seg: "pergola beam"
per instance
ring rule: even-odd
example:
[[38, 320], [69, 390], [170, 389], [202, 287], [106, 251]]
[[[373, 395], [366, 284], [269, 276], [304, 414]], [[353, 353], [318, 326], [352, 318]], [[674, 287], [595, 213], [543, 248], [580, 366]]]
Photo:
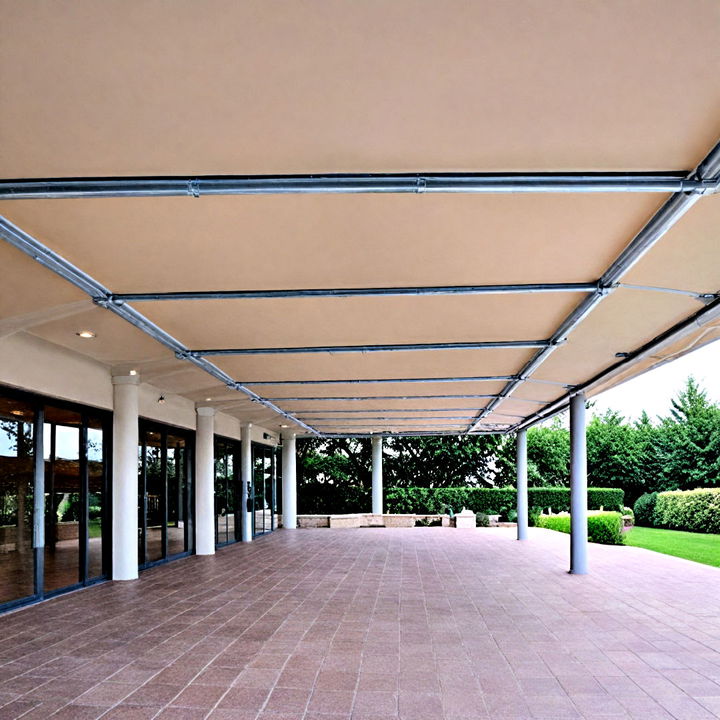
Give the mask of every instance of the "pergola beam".
[[376, 297], [459, 295], [531, 294], [538, 293], [569, 292], [590, 292], [599, 288], [597, 282], [590, 282], [475, 285], [424, 286], [367, 288], [336, 288], [252, 290], [206, 291], [194, 291], [147, 293], [128, 293], [114, 294], [108, 299], [114, 303], [121, 304], [126, 302], [209, 300], [264, 299], [311, 298], [317, 297], [330, 298]]
[[610, 173], [585, 172], [575, 173], [442, 173], [297, 175], [157, 176], [11, 179], [0, 181], [0, 199], [121, 198], [138, 197], [185, 196], [196, 198], [204, 196], [232, 195], [316, 194], [415, 193], [546, 193], [633, 192], [684, 193], [699, 194], [717, 192], [718, 182], [705, 175], [696, 177], [683, 171], [667, 171], [656, 173], [634, 172]]
[[461, 350], [494, 349], [513, 349], [544, 348], [550, 345], [551, 341], [547, 340], [520, 340], [514, 341], [443, 342], [428, 343], [388, 344], [366, 345], [343, 345], [292, 347], [252, 348], [198, 349], [188, 351], [184, 354], [177, 353], [182, 357], [199, 359], [208, 356], [228, 356], [268, 354], [347, 353], [401, 352], [412, 351]]

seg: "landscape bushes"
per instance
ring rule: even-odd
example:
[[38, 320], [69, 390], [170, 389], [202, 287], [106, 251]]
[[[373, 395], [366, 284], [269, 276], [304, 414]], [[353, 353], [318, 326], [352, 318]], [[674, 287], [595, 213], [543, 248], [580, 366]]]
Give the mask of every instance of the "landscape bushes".
[[[404, 488], [395, 487], [387, 489], [386, 498], [386, 512], [402, 514], [435, 514], [445, 513], [450, 509], [457, 513], [464, 508], [488, 515], [509, 515], [516, 507], [516, 488], [477, 488], [473, 487], [429, 488], [414, 487]], [[528, 488], [528, 503], [531, 508], [551, 509], [556, 512], [570, 511], [570, 488]], [[603, 509], [620, 511], [625, 503], [623, 490], [611, 488], [588, 488], [588, 508], [592, 510]]]
[[[588, 541], [596, 543], [615, 545], [623, 544], [623, 520], [620, 512], [603, 512], [588, 516]], [[543, 515], [536, 519], [536, 526], [570, 534], [570, 515]]]
[[720, 488], [714, 488], [644, 494], [636, 501], [634, 509], [636, 524], [645, 526], [705, 533], [720, 533]]

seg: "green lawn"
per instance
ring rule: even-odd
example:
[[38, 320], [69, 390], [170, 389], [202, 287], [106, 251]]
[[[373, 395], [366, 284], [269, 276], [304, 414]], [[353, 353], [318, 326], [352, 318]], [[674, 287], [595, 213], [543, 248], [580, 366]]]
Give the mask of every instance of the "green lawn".
[[625, 534], [625, 541], [627, 545], [635, 546], [713, 566], [720, 567], [720, 535], [640, 527], [636, 527]]

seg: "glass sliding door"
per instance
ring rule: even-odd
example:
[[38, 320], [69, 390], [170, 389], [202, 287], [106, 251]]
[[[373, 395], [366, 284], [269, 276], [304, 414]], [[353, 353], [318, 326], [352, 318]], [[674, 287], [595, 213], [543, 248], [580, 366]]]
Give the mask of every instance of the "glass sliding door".
[[30, 404], [21, 400], [0, 395], [0, 605], [34, 595], [33, 510], [34, 456], [35, 448], [33, 429], [35, 411]]
[[44, 410], [45, 508], [44, 592], [49, 593], [103, 577], [108, 566], [103, 551], [103, 530], [110, 526], [104, 517], [106, 493], [105, 429], [102, 419], [74, 409], [47, 405]]
[[241, 496], [239, 488], [239, 460], [240, 454], [239, 443], [235, 441], [215, 438], [215, 545], [220, 546], [240, 540], [240, 518], [238, 502]]
[[252, 448], [253, 452], [253, 482], [251, 490], [253, 537], [275, 530], [275, 515], [277, 511], [277, 450], [273, 447], [257, 444], [253, 444]]
[[105, 501], [110, 495], [106, 439], [109, 435], [110, 417], [109, 413], [57, 401], [47, 402], [42, 397], [0, 387], [0, 606], [34, 600], [106, 578], [110, 569], [109, 510]]
[[192, 546], [192, 500], [190, 466], [191, 433], [143, 422], [140, 429], [138, 501], [139, 532], [138, 545], [138, 560], [141, 567], [189, 553]]

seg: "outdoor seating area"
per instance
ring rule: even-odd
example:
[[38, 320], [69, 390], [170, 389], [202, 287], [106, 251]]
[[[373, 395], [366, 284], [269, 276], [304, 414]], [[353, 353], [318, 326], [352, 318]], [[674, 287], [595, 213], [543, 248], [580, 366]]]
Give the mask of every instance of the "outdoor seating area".
[[716, 569], [640, 549], [590, 545], [593, 576], [579, 577], [563, 571], [568, 536], [531, 527], [531, 542], [518, 544], [511, 529], [454, 530], [448, 528], [278, 531], [253, 543], [230, 546], [210, 558], [192, 557], [146, 571], [141, 583], [108, 583], [17, 611], [3, 619], [4, 641], [0, 650], [0, 717], [88, 719], [151, 718], [229, 720], [336, 720], [514, 718], [713, 718], [720, 712], [720, 620], [717, 613], [720, 577]]

